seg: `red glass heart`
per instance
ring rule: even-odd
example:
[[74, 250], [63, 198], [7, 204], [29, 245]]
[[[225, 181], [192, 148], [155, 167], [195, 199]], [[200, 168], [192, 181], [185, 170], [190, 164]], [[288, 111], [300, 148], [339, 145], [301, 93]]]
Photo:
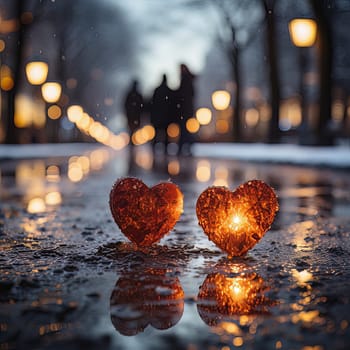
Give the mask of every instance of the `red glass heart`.
[[158, 241], [174, 227], [180, 216], [183, 210], [183, 195], [179, 188], [175, 184], [168, 182], [161, 183], [151, 188], [146, 185], [140, 180], [136, 178], [124, 178], [116, 181], [110, 193], [110, 207], [113, 218], [125, 236], [139, 246], [149, 246]]
[[271, 225], [279, 208], [277, 198], [273, 189], [265, 183], [259, 180], [253, 180], [241, 185], [233, 192], [225, 187], [209, 187], [199, 196], [196, 206], [196, 211], [199, 223], [210, 240], [214, 242], [218, 247], [225, 251], [231, 256], [240, 256], [244, 254], [256, 244], [264, 235]]

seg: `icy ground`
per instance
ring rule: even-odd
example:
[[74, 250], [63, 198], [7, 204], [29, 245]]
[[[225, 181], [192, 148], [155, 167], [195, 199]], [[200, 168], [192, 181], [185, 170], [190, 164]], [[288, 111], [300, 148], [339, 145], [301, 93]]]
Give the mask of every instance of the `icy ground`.
[[[2, 159], [0, 166], [0, 348], [57, 349], [293, 349], [347, 349], [350, 339], [350, 239], [350, 178], [347, 166], [338, 169], [276, 164], [233, 160], [231, 156], [219, 159], [217, 151], [207, 150], [205, 156], [199, 156], [200, 149], [193, 150], [198, 157], [154, 157], [145, 149], [139, 149], [131, 158], [126, 151], [111, 154], [97, 146], [66, 145], [29, 148], [0, 149]], [[251, 178], [259, 178], [274, 187], [279, 197], [280, 210], [271, 229], [257, 245], [243, 258], [229, 260], [205, 235], [197, 223], [195, 204], [200, 193], [215, 182], [225, 183], [232, 189]], [[137, 176], [150, 186], [170, 179], [181, 187], [185, 200], [184, 212], [174, 230], [151, 249], [139, 251], [129, 244], [112, 219], [108, 204], [108, 195], [114, 181], [121, 176]], [[67, 175], [72, 158], [65, 155], [68, 147], [70, 156], [84, 156], [90, 158], [90, 167], [79, 182], [72, 182]], [[33, 196], [44, 198], [53, 191], [61, 193], [62, 202], [55, 205], [48, 203], [42, 212], [28, 213], [28, 205]], [[44, 173], [53, 164], [61, 170], [59, 178], [52, 179]], [[101, 162], [96, 165], [93, 161], [97, 155]], [[203, 167], [208, 177], [203, 177], [200, 172]]]

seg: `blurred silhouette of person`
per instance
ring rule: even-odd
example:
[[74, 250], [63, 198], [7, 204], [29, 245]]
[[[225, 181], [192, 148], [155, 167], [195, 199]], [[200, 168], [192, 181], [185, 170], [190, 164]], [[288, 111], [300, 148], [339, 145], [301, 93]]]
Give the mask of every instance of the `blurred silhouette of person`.
[[177, 108], [178, 120], [180, 127], [179, 152], [185, 153], [184, 147], [185, 143], [189, 147], [186, 153], [190, 153], [190, 145], [193, 141], [191, 134], [187, 131], [186, 127], [186, 123], [189, 118], [193, 117], [194, 111], [194, 98], [195, 94], [193, 82], [194, 82], [195, 76], [191, 73], [189, 69], [185, 64], [180, 64], [180, 84], [178, 90], [176, 91], [177, 97]]
[[164, 150], [166, 151], [168, 143], [167, 128], [171, 121], [172, 117], [172, 107], [174, 96], [174, 92], [168, 87], [167, 82], [167, 78], [165, 74], [163, 74], [161, 84], [155, 88], [152, 98], [151, 105], [151, 122], [155, 129], [156, 134], [153, 143], [153, 148], [158, 142], [164, 143]]
[[124, 103], [125, 114], [126, 114], [130, 136], [138, 129], [140, 125], [141, 115], [143, 108], [143, 98], [141, 94], [138, 89], [138, 81], [134, 80], [129, 91], [127, 92]]

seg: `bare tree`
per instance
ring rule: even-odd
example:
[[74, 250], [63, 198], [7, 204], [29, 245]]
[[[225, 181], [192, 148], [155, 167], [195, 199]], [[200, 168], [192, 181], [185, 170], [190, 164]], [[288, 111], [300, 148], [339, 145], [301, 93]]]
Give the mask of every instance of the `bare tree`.
[[[255, 21], [253, 25], [250, 20], [247, 20], [249, 13], [253, 6], [258, 6], [257, 2], [230, 2], [218, 0], [212, 3], [218, 10], [223, 21], [226, 33], [226, 37], [222, 37], [221, 41], [232, 67], [233, 81], [235, 82], [234, 109], [232, 135], [233, 141], [238, 142], [243, 141], [242, 122], [242, 103], [241, 99], [242, 81], [241, 57], [243, 52], [249, 45], [255, 37], [256, 30], [261, 26], [260, 20]], [[239, 35], [242, 33], [239, 33], [244, 31], [244, 35]], [[241, 21], [243, 17], [244, 22]]]
[[[13, 72], [14, 88], [5, 94], [6, 102], [2, 104], [7, 110], [3, 111], [5, 123], [6, 143], [20, 143], [19, 129], [14, 124], [14, 112], [15, 97], [18, 92], [30, 88], [24, 77], [25, 65], [27, 61], [41, 57], [49, 63], [49, 79], [61, 81], [65, 95], [69, 97], [69, 103], [80, 103], [86, 111], [103, 122], [113, 113], [113, 104], [104, 104], [105, 95], [116, 96], [118, 92], [118, 82], [115, 76], [119, 72], [129, 71], [134, 63], [133, 56], [133, 36], [127, 24], [127, 19], [122, 13], [119, 7], [109, 3], [96, 0], [77, 0], [73, 2], [66, 0], [57, 1], [41, 0], [16, 0], [9, 2], [0, 0], [0, 9], [8, 16], [15, 19], [18, 24], [13, 32], [7, 35], [6, 49], [2, 56], [9, 61]], [[59, 120], [48, 120], [50, 142], [58, 140], [58, 134]], [[66, 83], [68, 78], [75, 78], [77, 88], [67, 89]]]
[[[15, 97], [18, 86], [18, 78], [20, 73], [21, 59], [20, 49], [23, 41], [23, 30], [22, 24], [20, 19], [23, 12], [23, 2], [20, 0], [16, 0], [11, 3], [11, 7], [5, 8], [14, 15], [12, 19], [17, 21], [17, 30], [11, 34], [15, 37], [16, 43], [13, 49], [13, 54], [11, 54], [12, 66], [12, 74], [14, 85], [12, 89], [4, 94], [5, 98], [3, 102], [6, 108], [5, 111], [2, 105], [2, 112], [7, 116], [6, 120], [5, 129], [5, 143], [10, 144], [14, 144], [18, 143], [18, 134], [17, 129], [14, 122], [14, 113]], [[15, 52], [19, 52], [19, 54], [15, 54]], [[5, 119], [5, 115], [3, 115], [4, 120]]]
[[320, 88], [319, 97], [319, 112], [316, 129], [316, 145], [332, 145], [334, 141], [330, 128], [331, 115], [332, 85], [331, 79], [332, 69], [332, 36], [331, 27], [329, 21], [330, 21], [331, 9], [327, 6], [330, 1], [320, 0], [311, 0], [311, 4], [315, 14], [318, 27], [318, 37], [317, 39], [319, 58]]
[[280, 143], [279, 116], [280, 90], [280, 86], [278, 77], [277, 52], [276, 39], [277, 37], [275, 27], [275, 0], [262, 0], [262, 4], [265, 12], [266, 25], [267, 31], [267, 55], [269, 63], [269, 87], [270, 93], [271, 115], [269, 126], [268, 137], [268, 143]]

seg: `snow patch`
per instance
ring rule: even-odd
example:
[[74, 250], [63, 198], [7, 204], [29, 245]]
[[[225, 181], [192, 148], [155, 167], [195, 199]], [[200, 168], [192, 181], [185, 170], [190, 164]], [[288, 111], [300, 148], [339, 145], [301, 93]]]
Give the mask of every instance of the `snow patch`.
[[208, 143], [210, 144], [194, 144], [192, 148], [193, 155], [200, 157], [213, 157], [221, 159], [227, 159], [253, 161], [296, 164], [300, 165], [323, 166], [342, 168], [346, 168], [350, 167], [350, 147], [346, 146], [316, 147], [306, 146], [302, 146], [291, 144], [262, 144], [258, 143], [254, 144]]

